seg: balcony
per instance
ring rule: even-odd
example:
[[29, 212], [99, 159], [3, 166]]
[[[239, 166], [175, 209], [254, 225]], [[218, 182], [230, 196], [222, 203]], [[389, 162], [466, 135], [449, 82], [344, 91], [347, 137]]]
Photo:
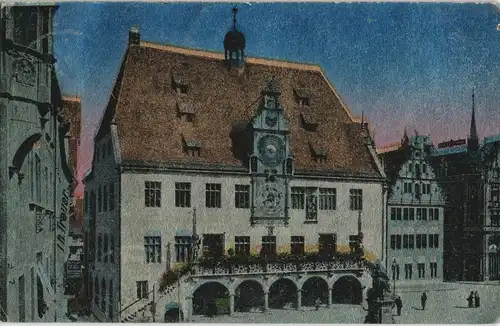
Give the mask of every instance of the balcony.
[[261, 275], [292, 273], [305, 273], [316, 272], [333, 273], [341, 271], [347, 271], [361, 273], [368, 267], [363, 257], [352, 254], [337, 254], [331, 257], [322, 257], [316, 254], [308, 254], [297, 256], [282, 254], [275, 257], [266, 259], [258, 257], [225, 257], [221, 259], [217, 259], [203, 258], [198, 262], [192, 264], [190, 276], [195, 277], [228, 276]]

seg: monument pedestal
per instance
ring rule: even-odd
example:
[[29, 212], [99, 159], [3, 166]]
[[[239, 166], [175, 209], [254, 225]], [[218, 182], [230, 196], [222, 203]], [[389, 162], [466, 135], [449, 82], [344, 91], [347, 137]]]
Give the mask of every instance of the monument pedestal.
[[366, 316], [365, 323], [376, 324], [394, 324], [393, 314], [393, 310], [394, 300], [389, 296], [385, 296], [382, 298], [378, 298], [369, 303], [368, 315]]

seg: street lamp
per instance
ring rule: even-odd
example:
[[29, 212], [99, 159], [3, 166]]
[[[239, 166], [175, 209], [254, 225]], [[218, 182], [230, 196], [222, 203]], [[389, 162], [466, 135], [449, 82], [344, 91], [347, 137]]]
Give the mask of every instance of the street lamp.
[[396, 282], [395, 284], [396, 276], [396, 268], [397, 264], [396, 259], [393, 259], [392, 266], [393, 276], [392, 274], [393, 278], [393, 295], [395, 298], [396, 292], [395, 294], [396, 290]]

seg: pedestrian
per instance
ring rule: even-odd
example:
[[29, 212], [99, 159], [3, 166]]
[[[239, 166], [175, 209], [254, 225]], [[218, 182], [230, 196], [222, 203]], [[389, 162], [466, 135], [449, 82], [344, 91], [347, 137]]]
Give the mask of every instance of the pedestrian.
[[426, 300], [427, 302], [427, 296], [425, 292], [424, 292], [421, 297], [421, 300], [422, 310], [425, 310]]
[[471, 308], [473, 308], [474, 292], [472, 291], [471, 290], [470, 294], [467, 299], [468, 303], [468, 307]]
[[321, 302], [320, 298], [317, 298], [315, 302], [316, 311], [318, 311], [320, 307]]
[[475, 308], [478, 308], [480, 305], [480, 299], [479, 295], [477, 291], [476, 290], [474, 294], [475, 300]]
[[397, 310], [397, 315], [400, 316], [401, 314], [402, 305], [402, 301], [400, 296], [397, 296], [395, 300], [395, 302]]

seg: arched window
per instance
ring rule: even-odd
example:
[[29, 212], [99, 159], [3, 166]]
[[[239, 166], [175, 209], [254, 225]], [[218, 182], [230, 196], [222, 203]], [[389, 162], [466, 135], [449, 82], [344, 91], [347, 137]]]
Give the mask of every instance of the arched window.
[[104, 314], [106, 310], [106, 283], [104, 278], [103, 277], [101, 284], [101, 310]]

